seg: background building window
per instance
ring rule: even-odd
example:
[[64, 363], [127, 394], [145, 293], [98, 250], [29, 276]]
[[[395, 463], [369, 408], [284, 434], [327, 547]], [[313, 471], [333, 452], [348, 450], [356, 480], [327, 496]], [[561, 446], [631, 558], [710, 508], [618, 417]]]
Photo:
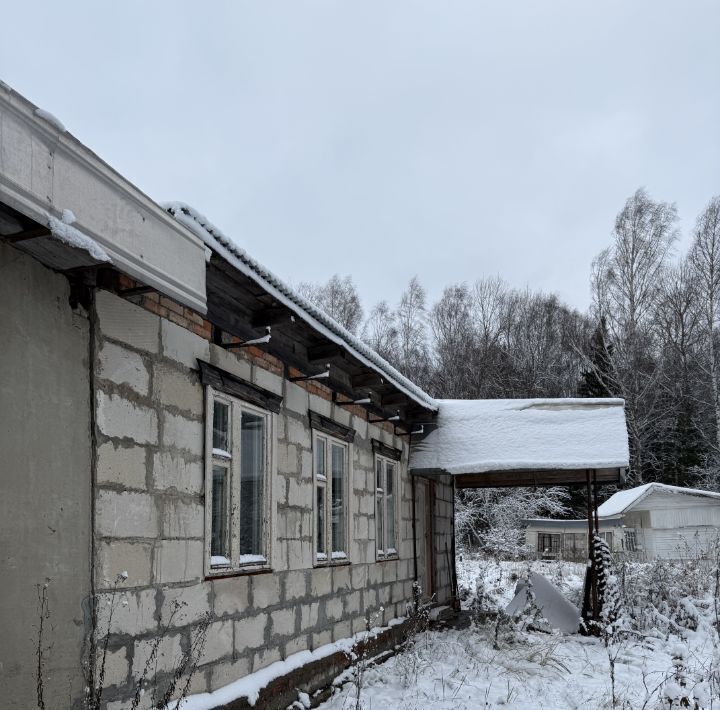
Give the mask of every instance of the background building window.
[[558, 556], [561, 551], [561, 534], [538, 533], [537, 540], [537, 551], [542, 555], [547, 555]]

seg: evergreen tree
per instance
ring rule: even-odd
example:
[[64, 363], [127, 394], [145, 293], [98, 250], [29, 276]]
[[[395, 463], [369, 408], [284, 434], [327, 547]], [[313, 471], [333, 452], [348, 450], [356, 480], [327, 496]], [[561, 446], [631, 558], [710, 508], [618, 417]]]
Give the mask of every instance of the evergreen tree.
[[608, 338], [606, 319], [602, 315], [590, 340], [590, 366], [583, 371], [578, 387], [578, 396], [583, 397], [610, 397], [614, 395], [611, 389], [613, 381], [612, 372], [612, 359], [613, 347]]

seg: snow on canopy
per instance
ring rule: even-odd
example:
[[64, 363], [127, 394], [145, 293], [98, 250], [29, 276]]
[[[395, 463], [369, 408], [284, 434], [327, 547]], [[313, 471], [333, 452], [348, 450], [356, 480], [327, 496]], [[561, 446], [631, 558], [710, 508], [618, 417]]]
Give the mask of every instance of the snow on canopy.
[[183, 202], [160, 203], [173, 217], [196, 235], [211, 249], [217, 253], [241, 272], [253, 280], [285, 306], [290, 309], [315, 329], [336, 344], [343, 346], [362, 362], [384, 375], [392, 384], [427, 409], [437, 411], [437, 402], [414, 383], [405, 377], [372, 349], [324, 312], [292, 289], [279, 278], [250, 256], [199, 212]]
[[720, 500], [720, 494], [708, 491], [669, 485], [655, 482], [651, 482], [637, 487], [617, 492], [606, 501], [598, 507], [598, 517], [603, 518], [621, 515], [636, 505], [653, 492], [658, 492], [670, 494], [682, 494], [707, 497]]
[[412, 443], [409, 468], [443, 470], [452, 474], [482, 473], [491, 471], [626, 468], [630, 463], [623, 399], [587, 399], [437, 400], [439, 410], [436, 420], [437, 426], [422, 439]]

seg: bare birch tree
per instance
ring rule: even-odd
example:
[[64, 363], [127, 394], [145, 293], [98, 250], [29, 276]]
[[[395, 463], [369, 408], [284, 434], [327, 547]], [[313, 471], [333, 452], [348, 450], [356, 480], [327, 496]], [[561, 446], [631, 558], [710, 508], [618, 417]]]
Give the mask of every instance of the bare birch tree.
[[417, 277], [413, 277], [403, 293], [395, 315], [395, 321], [397, 325], [398, 343], [398, 369], [404, 374], [414, 379], [421, 385], [427, 382], [430, 369], [430, 359], [426, 328], [427, 315], [425, 306], [426, 294]]
[[395, 314], [390, 308], [386, 300], [377, 303], [372, 309], [368, 318], [363, 327], [362, 337], [375, 351], [392, 364], [396, 365], [398, 358], [398, 331]]
[[598, 299], [593, 305], [599, 318], [605, 317], [613, 342], [613, 375], [625, 399], [631, 447], [631, 475], [636, 483], [642, 482], [645, 463], [645, 444], [651, 432], [654, 413], [650, 404], [656, 394], [658, 374], [656, 363], [645, 356], [652, 349], [653, 319], [660, 292], [660, 286], [672, 247], [677, 237], [677, 211], [674, 204], [653, 201], [643, 189], [639, 189], [627, 201], [616, 219], [611, 246], [600, 254], [593, 264], [593, 294]]
[[466, 283], [444, 288], [442, 297], [432, 308], [430, 320], [430, 329], [432, 334], [436, 361], [434, 370], [433, 389], [444, 398], [467, 398], [473, 396], [472, 379], [472, 357], [474, 334], [471, 313], [472, 302], [470, 292]]
[[350, 276], [341, 277], [335, 273], [325, 285], [317, 285], [305, 282], [300, 283], [297, 288], [298, 292], [326, 313], [353, 334], [357, 333], [363, 318], [363, 310], [357, 290]]
[[653, 451], [661, 478], [676, 484], [683, 482], [686, 470], [701, 463], [699, 452], [701, 447], [703, 410], [699, 363], [701, 338], [697, 283], [692, 269], [686, 260], [678, 266], [668, 269], [661, 283], [661, 293], [655, 317], [659, 348], [658, 388], [655, 394], [655, 421], [653, 427]]
[[720, 307], [720, 195], [714, 197], [697, 220], [689, 259], [693, 269], [693, 274], [697, 284], [699, 302], [705, 332], [704, 337], [706, 345], [708, 373], [711, 387], [714, 418], [714, 444], [716, 456], [720, 451], [720, 394], [719, 389], [720, 367], [720, 355], [716, 341]]

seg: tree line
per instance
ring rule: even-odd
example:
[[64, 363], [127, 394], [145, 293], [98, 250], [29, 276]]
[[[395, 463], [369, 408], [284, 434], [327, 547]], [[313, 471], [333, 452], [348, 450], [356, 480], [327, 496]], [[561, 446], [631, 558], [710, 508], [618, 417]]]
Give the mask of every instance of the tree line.
[[300, 292], [361, 338], [400, 371], [438, 398], [617, 397], [625, 398], [631, 456], [630, 484], [652, 481], [718, 488], [720, 463], [720, 196], [713, 197], [696, 220], [688, 253], [677, 254], [678, 216], [675, 204], [655, 200], [642, 188], [629, 197], [615, 219], [608, 246], [592, 262], [591, 276], [592, 305], [585, 314], [562, 303], [556, 295], [512, 288], [498, 277], [481, 277], [474, 284], [460, 283], [447, 286], [438, 300], [431, 305], [418, 278], [412, 279], [395, 306], [380, 300], [366, 315], [352, 278], [335, 276], [322, 285], [301, 283]]

